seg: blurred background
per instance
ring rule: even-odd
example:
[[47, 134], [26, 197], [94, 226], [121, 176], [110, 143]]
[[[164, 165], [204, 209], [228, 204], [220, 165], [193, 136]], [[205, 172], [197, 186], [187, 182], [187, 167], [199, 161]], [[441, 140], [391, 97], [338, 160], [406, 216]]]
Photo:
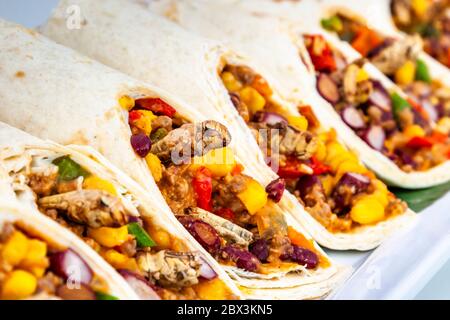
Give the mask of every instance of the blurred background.
[[[0, 0], [0, 18], [15, 22], [31, 28], [33, 28], [45, 22], [51, 11], [57, 4], [59, 0]], [[416, 297], [416, 299], [450, 299], [450, 261], [436, 275], [420, 292]], [[91, 0], [94, 1], [101, 1], [99, 0]]]

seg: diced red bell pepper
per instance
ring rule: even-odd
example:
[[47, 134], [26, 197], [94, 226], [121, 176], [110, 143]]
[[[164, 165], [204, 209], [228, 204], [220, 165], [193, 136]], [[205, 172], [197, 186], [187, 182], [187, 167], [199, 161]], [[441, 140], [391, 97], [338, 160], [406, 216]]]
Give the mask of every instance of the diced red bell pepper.
[[227, 208], [221, 208], [217, 210], [214, 213], [219, 216], [230, 221], [233, 221], [235, 217], [235, 213], [231, 209]]
[[381, 44], [383, 40], [376, 32], [366, 27], [361, 27], [358, 31], [355, 39], [351, 42], [352, 47], [365, 57], [372, 50]]
[[435, 132], [431, 135], [430, 139], [435, 143], [446, 143], [448, 139], [448, 135], [439, 132]]
[[145, 99], [140, 99], [136, 101], [136, 106], [144, 109], [152, 111], [154, 114], [167, 116], [171, 118], [173, 118], [176, 113], [176, 110], [171, 106], [162, 100], [158, 98], [147, 98]]
[[197, 206], [202, 209], [209, 211], [212, 211], [212, 175], [209, 169], [204, 167], [200, 167], [195, 173], [193, 180], [193, 185], [197, 200]]
[[[332, 72], [336, 70], [336, 62], [334, 58], [332, 50], [321, 35], [309, 35], [305, 36], [305, 43], [312, 62], [316, 70], [320, 72]], [[322, 49], [319, 52], [318, 49]]]
[[134, 110], [129, 112], [129, 124], [131, 125], [140, 118], [141, 118], [142, 114], [137, 110]]
[[298, 159], [293, 157], [289, 157], [291, 158], [288, 158], [285, 165], [279, 167], [277, 173], [281, 178], [288, 179], [296, 179], [306, 174], [305, 173], [300, 169], [300, 165], [303, 163]]
[[409, 140], [408, 144], [407, 142], [407, 147], [415, 149], [427, 148], [431, 148], [433, 144], [433, 142], [427, 137], [422, 137], [416, 136]]
[[314, 175], [319, 175], [331, 172], [331, 168], [317, 160], [317, 159], [314, 155], [311, 159], [311, 163], [308, 165], [313, 169]]

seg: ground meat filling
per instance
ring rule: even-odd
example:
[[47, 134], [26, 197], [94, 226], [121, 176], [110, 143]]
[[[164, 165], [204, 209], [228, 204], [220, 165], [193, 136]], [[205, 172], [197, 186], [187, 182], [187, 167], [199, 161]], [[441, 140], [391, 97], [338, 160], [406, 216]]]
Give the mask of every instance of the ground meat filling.
[[[398, 63], [388, 57], [379, 60], [386, 61], [384, 68], [386, 72], [395, 72], [389, 75], [397, 82], [406, 83], [402, 86], [411, 98], [406, 99], [397, 92], [388, 92], [380, 82], [371, 78], [364, 69], [365, 59], [358, 60], [351, 63], [337, 64], [336, 60], [343, 61], [342, 54], [334, 48], [320, 35], [304, 35], [305, 43], [312, 60], [315, 64], [318, 82], [318, 91], [335, 109], [341, 116], [343, 121], [372, 148], [382, 153], [393, 161], [405, 172], [424, 171], [441, 164], [450, 158], [450, 119], [448, 111], [450, 104], [447, 88], [441, 87], [436, 83], [428, 83], [424, 80], [414, 80], [411, 76], [424, 77], [423, 65], [419, 63], [415, 72], [416, 67], [410, 58], [414, 49], [401, 48], [402, 41], [395, 42], [395, 46], [388, 47], [391, 51], [398, 47], [399, 52], [393, 54], [402, 61]], [[366, 53], [369, 57], [379, 56], [387, 52], [380, 43], [381, 49], [373, 53]], [[343, 36], [343, 30], [354, 30], [342, 20], [343, 26], [339, 34]]]
[[[363, 199], [376, 192], [375, 187], [356, 189], [351, 183], [360, 183], [359, 179], [370, 185], [370, 178], [358, 176], [360, 174], [367, 174], [367, 170], [361, 166], [355, 157], [337, 143], [335, 137], [325, 135], [325, 139], [320, 139], [320, 124], [309, 107], [303, 106], [299, 108], [301, 117], [292, 116], [272, 101], [272, 91], [265, 80], [248, 67], [227, 65], [221, 73], [222, 80], [229, 93], [231, 101], [252, 132], [272, 167], [283, 180], [288, 190], [295, 195], [311, 215], [329, 230], [333, 232], [348, 232], [360, 224], [373, 223], [388, 216], [395, 211], [387, 209], [386, 203], [390, 203], [396, 199], [385, 191], [380, 191], [381, 197], [375, 215], [379, 217], [367, 220], [358, 218], [360, 209], [352, 211], [354, 206], [363, 207], [360, 203], [371, 202]], [[374, 89], [373, 83], [368, 79], [360, 79], [360, 68], [365, 62], [360, 60], [357, 64], [351, 65], [342, 72], [334, 72], [330, 74], [331, 81], [341, 84], [333, 91], [342, 97], [342, 104], [336, 107], [343, 109], [350, 104], [364, 104], [370, 97]], [[388, 130], [396, 130], [396, 123], [393, 117], [387, 118], [379, 109], [369, 108], [367, 112], [377, 119], [379, 125]], [[341, 57], [332, 61], [317, 59], [311, 58], [326, 69], [334, 70], [336, 63], [345, 68], [345, 59]], [[396, 205], [401, 207], [396, 212], [405, 210], [403, 202]], [[340, 158], [345, 171], [338, 165]], [[322, 50], [326, 47], [317, 43], [318, 47]], [[328, 152], [334, 156], [326, 156]], [[414, 115], [410, 116], [414, 121]], [[346, 172], [351, 173], [347, 177]]]
[[[196, 291], [191, 287], [199, 285], [201, 261], [198, 255], [182, 252], [184, 246], [162, 229], [153, 226], [150, 220], [136, 216], [138, 211], [134, 212], [119, 194], [118, 190], [112, 183], [89, 172], [66, 155], [38, 167], [31, 167], [15, 174], [15, 181], [23, 181], [36, 196], [39, 210], [80, 237], [114, 267], [119, 270], [126, 270], [136, 276], [144, 277], [150, 286], [162, 297], [177, 297], [181, 299], [198, 299]], [[165, 176], [172, 185], [170, 192], [171, 196], [178, 195], [184, 202], [187, 198], [180, 182], [181, 174], [172, 175], [165, 171]], [[54, 277], [50, 274], [40, 280], [38, 284], [47, 294], [55, 286]], [[168, 128], [169, 121], [163, 117], [157, 129]], [[152, 236], [161, 241], [156, 243]], [[172, 181], [168, 176], [175, 177]], [[189, 187], [185, 186], [188, 192]], [[39, 163], [43, 161], [33, 161]]]
[[[272, 207], [272, 203], [264, 187], [250, 177], [242, 173], [244, 168], [235, 161], [233, 153], [228, 147], [231, 137], [226, 127], [215, 121], [206, 121], [198, 123], [190, 123], [182, 119], [171, 106], [159, 99], [140, 99], [131, 104], [123, 104], [129, 110], [129, 120], [132, 133], [131, 144], [138, 155], [145, 159], [152, 174], [169, 206], [182, 224], [207, 251], [221, 262], [252, 272], [269, 272], [281, 265], [306, 264], [295, 244], [291, 243], [286, 226], [278, 229], [276, 221], [284, 221], [284, 215], [278, 210]], [[314, 148], [314, 137], [306, 132], [294, 133], [295, 128], [286, 126], [274, 126], [272, 130], [283, 131], [283, 139], [277, 142], [286, 154], [307, 159]], [[244, 83], [260, 86], [261, 90], [267, 90], [262, 78], [243, 67], [237, 67], [232, 70], [241, 76]], [[249, 119], [255, 115], [251, 108], [255, 105], [247, 105], [239, 94], [229, 96], [242, 114]], [[306, 241], [307, 246], [302, 249], [307, 251], [312, 259], [307, 268], [314, 269], [323, 260], [317, 253], [313, 245]], [[165, 126], [165, 134], [154, 140], [163, 122], [169, 124], [168, 118], [161, 119], [162, 116], [172, 119], [172, 127]], [[269, 226], [270, 232], [263, 232], [263, 224]], [[272, 144], [271, 137], [266, 137], [266, 144]], [[285, 188], [275, 190], [281, 196]], [[259, 124], [263, 129], [263, 123], [255, 123], [255, 130]], [[246, 94], [251, 96], [254, 92], [250, 90]], [[262, 213], [270, 210], [270, 214]], [[268, 259], [270, 251], [270, 264]]]

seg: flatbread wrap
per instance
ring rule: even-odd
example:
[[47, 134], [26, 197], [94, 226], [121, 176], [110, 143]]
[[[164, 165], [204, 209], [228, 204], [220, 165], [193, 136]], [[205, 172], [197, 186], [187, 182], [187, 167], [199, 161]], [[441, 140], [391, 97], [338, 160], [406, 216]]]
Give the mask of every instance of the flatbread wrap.
[[29, 208], [20, 204], [16, 199], [8, 176], [2, 168], [0, 180], [0, 271], [0, 300], [114, 300], [118, 299], [129, 300], [139, 299], [137, 295], [122, 277], [81, 240], [50, 219], [35, 213]]
[[[278, 175], [263, 161], [255, 161], [260, 175], [264, 175], [265, 182], [287, 188], [293, 194], [285, 192], [279, 204], [307, 229], [319, 243], [329, 248], [343, 250], [350, 249], [367, 250], [375, 247], [390, 233], [406, 223], [414, 216], [401, 201], [388, 192], [386, 186], [361, 164], [357, 157], [343, 146], [333, 131], [322, 126], [309, 106], [302, 105], [299, 111], [282, 97], [267, 79], [277, 78], [270, 76], [261, 59], [251, 64], [246, 60], [227, 53], [217, 53], [217, 44], [213, 42], [207, 52], [206, 40], [176, 29], [170, 23], [143, 11], [138, 6], [115, 1], [103, 5], [77, 1], [84, 13], [84, 18], [96, 27], [78, 30], [74, 33], [61, 28], [64, 18], [57, 13], [42, 30], [51, 37], [137, 78], [156, 83], [194, 105], [205, 114], [218, 119], [224, 119], [236, 139], [236, 135], [248, 143], [245, 148], [233, 148], [240, 155], [243, 151], [254, 155], [243, 155], [243, 160], [268, 158], [270, 165], [281, 164], [280, 168], [273, 166]], [[188, 65], [180, 69], [175, 61], [179, 56], [172, 56], [169, 49], [175, 46], [178, 55], [183, 56]], [[91, 43], [92, 38], [111, 45], [108, 55]], [[136, 67], [127, 59], [119, 58], [124, 48], [139, 62]], [[244, 29], [237, 24], [234, 34], [228, 29], [224, 33], [236, 35], [253, 26], [248, 19]], [[138, 22], [133, 30], [121, 27], [132, 17]], [[197, 11], [183, 13], [182, 7], [175, 7], [172, 12], [194, 17]], [[201, 88], [184, 86], [192, 77], [196, 73], [195, 82]], [[226, 8], [219, 8], [236, 23], [237, 19]], [[204, 56], [215, 57], [207, 60], [202, 69], [193, 69], [201, 64]], [[264, 20], [258, 26], [275, 26], [272, 21]], [[62, 13], [70, 1], [61, 3], [58, 12]], [[209, 108], [202, 108], [208, 101], [216, 101]], [[119, 57], [111, 59], [111, 52], [116, 52]], [[204, 29], [218, 30], [213, 24]], [[299, 61], [298, 54], [288, 61]], [[138, 42], [131, 41], [134, 34], [139, 38]], [[260, 150], [259, 146], [271, 153], [265, 154]], [[339, 206], [341, 196], [347, 199]], [[197, 15], [194, 24], [202, 20]], [[283, 39], [277, 42], [281, 45], [287, 42]], [[362, 189], [352, 186], [362, 183]], [[254, 132], [257, 139], [250, 141]], [[141, 43], [153, 43], [147, 47]], [[116, 10], [125, 6], [127, 10]]]
[[[150, 85], [135, 81], [113, 70], [49, 41], [43, 37], [4, 22], [1, 29], [1, 61], [10, 61], [10, 54], [14, 54], [16, 64], [4, 64], [5, 72], [1, 84], [12, 83], [15, 90], [27, 90], [27, 96], [10, 95], [11, 90], [2, 90], [0, 94], [5, 102], [15, 109], [14, 116], [2, 109], [1, 118], [40, 137], [53, 139], [60, 143], [87, 144], [95, 148], [143, 186], [148, 196], [161, 205], [161, 214], [172, 211], [165, 216], [175, 223], [186, 226], [179, 234], [187, 233], [185, 238], [194, 239], [199, 251], [210, 253], [240, 288], [243, 296], [253, 298], [317, 298], [328, 294], [342, 279], [344, 273], [317, 245], [297, 222], [271, 199], [262, 184], [250, 176], [251, 171], [238, 163], [228, 145], [232, 137], [227, 129], [218, 122], [198, 113], [187, 104], [174, 99], [168, 93]], [[212, 285], [208, 293], [223, 292]], [[52, 66], [44, 74], [41, 70], [42, 65]], [[16, 74], [21, 69], [24, 76], [17, 78]], [[45, 82], [45, 87], [38, 85], [39, 80]], [[253, 248], [258, 239], [260, 247]]]
[[183, 238], [183, 228], [169, 219], [158, 206], [149, 201], [150, 197], [142, 188], [89, 147], [67, 148], [51, 142], [45, 142], [16, 129], [0, 123], [0, 163], [9, 177], [10, 186], [19, 202], [37, 216], [42, 215], [64, 227], [72, 237], [77, 237], [85, 242], [85, 246], [100, 256], [121, 275], [122, 281], [127, 281], [141, 299], [162, 299], [166, 300], [191, 299], [231, 299], [239, 297], [238, 291], [232, 282], [211, 258], [198, 252], [195, 241]]

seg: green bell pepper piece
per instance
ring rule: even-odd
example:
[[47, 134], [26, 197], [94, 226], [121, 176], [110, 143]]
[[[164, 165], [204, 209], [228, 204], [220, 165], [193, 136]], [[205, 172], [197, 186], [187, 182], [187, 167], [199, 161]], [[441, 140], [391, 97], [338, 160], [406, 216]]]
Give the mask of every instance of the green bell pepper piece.
[[339, 32], [343, 30], [343, 24], [341, 19], [337, 16], [333, 16], [327, 19], [323, 19], [321, 20], [321, 24], [323, 28], [329, 31]]
[[53, 162], [52, 163], [58, 167], [59, 180], [68, 181], [73, 180], [81, 176], [85, 177], [89, 176], [89, 172], [82, 168], [79, 164], [74, 161], [68, 156], [64, 156], [53, 160]]
[[392, 103], [394, 115], [396, 115], [396, 116], [402, 111], [407, 108], [411, 108], [411, 106], [409, 102], [403, 98], [397, 93], [393, 93], [391, 96]]
[[120, 300], [117, 297], [110, 295], [109, 294], [97, 291], [96, 293], [95, 291], [96, 299], [99, 300]]
[[424, 61], [419, 59], [418, 59], [416, 63], [416, 72], [415, 76], [416, 80], [423, 81], [427, 83], [431, 83], [431, 78], [428, 67]]
[[137, 222], [133, 222], [133, 223], [128, 224], [128, 232], [136, 237], [137, 244], [140, 247], [151, 247], [156, 246], [155, 242], [141, 226]]

